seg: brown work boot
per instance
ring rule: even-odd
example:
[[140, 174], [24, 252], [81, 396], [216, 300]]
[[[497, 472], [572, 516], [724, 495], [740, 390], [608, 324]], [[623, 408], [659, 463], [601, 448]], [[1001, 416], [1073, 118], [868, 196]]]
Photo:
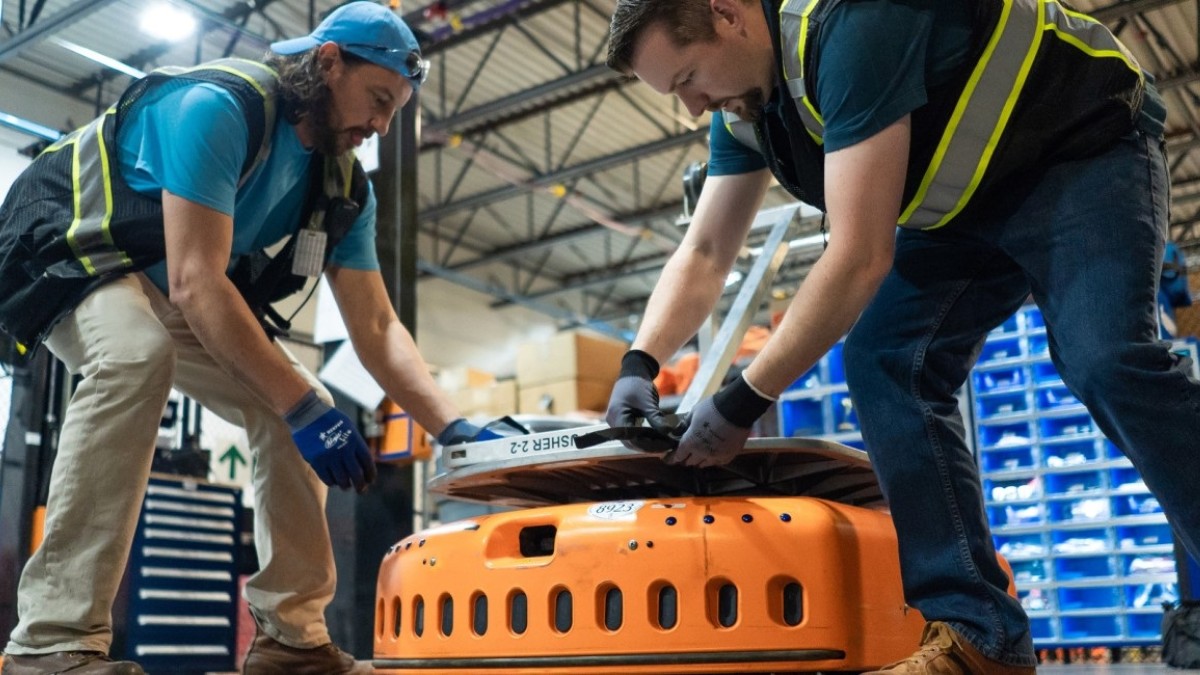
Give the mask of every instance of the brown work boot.
[[276, 641], [259, 630], [251, 645], [242, 667], [242, 675], [372, 675], [375, 671], [369, 661], [358, 661], [331, 643], [319, 647], [308, 649], [293, 648]]
[[1033, 666], [1011, 666], [992, 660], [981, 653], [945, 622], [928, 622], [924, 628], [920, 649], [908, 658], [885, 666], [879, 671], [863, 674], [902, 675], [1032, 675], [1037, 671]]
[[113, 661], [105, 654], [93, 651], [65, 651], [35, 655], [26, 655], [6, 654], [3, 658], [3, 666], [0, 670], [0, 675], [53, 675], [57, 674], [72, 675], [145, 675], [145, 671], [137, 663], [126, 661]]

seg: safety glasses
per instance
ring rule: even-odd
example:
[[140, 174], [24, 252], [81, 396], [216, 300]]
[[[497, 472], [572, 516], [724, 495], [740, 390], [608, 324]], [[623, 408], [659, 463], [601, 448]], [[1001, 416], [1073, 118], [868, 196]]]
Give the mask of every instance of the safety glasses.
[[[413, 49], [407, 52], [403, 65], [406, 77], [418, 84], [423, 84], [428, 76], [429, 62], [423, 58], [419, 50]], [[394, 55], [401, 54], [403, 50], [376, 45], [352, 43], [344, 45], [346, 48], [367, 50], [381, 54]]]

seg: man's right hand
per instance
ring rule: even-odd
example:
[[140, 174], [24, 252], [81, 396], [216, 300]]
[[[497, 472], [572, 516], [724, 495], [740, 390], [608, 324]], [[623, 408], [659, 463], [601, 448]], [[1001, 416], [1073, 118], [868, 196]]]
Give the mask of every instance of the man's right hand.
[[303, 457], [312, 467], [320, 479], [327, 485], [348, 489], [353, 486], [360, 493], [376, 478], [376, 468], [367, 445], [352, 421], [343, 413], [323, 402], [314, 391], [310, 392], [284, 416], [291, 430], [292, 437]]
[[[610, 427], [627, 427], [640, 425], [644, 418], [653, 429], [669, 435], [675, 433], [676, 429], [668, 420], [660, 408], [659, 395], [653, 381], [659, 370], [659, 365], [653, 357], [641, 350], [630, 350], [622, 359], [620, 374], [611, 395], [606, 415], [606, 421]], [[628, 442], [622, 441], [626, 446], [637, 449]]]

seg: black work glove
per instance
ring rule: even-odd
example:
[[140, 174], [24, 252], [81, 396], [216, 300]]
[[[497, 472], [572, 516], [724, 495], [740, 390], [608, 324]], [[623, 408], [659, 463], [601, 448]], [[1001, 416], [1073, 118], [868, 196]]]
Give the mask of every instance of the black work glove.
[[[677, 428], [668, 421], [659, 404], [659, 395], [653, 381], [659, 371], [659, 365], [653, 357], [641, 350], [631, 350], [623, 356], [619, 378], [613, 388], [606, 415], [606, 421], [610, 427], [624, 427], [639, 426], [644, 418], [653, 429], [669, 435], [678, 434]], [[629, 441], [621, 441], [625, 446], [634, 449], [641, 449]]]
[[743, 449], [754, 422], [768, 409], [773, 401], [760, 395], [740, 375], [711, 397], [702, 400], [685, 418], [686, 427], [678, 448], [666, 454], [663, 458], [670, 463], [678, 463], [698, 467], [723, 465], [735, 458]]

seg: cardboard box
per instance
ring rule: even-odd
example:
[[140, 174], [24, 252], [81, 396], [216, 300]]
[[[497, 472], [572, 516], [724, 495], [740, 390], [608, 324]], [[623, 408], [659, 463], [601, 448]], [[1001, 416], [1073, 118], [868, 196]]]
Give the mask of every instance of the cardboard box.
[[395, 462], [404, 463], [432, 458], [433, 452], [429, 434], [392, 400], [385, 400], [381, 407], [383, 432], [376, 440], [376, 460], [383, 462]]
[[521, 388], [551, 383], [560, 383], [567, 380], [591, 380], [595, 382], [606, 382], [611, 386], [619, 374], [621, 358], [629, 347], [625, 343], [612, 338], [579, 331], [565, 331], [557, 334], [547, 341], [531, 341], [521, 344], [518, 349], [516, 370], [518, 382]]
[[466, 417], [478, 416], [499, 417], [516, 413], [518, 409], [517, 385], [515, 379], [500, 380], [489, 386], [473, 388], [449, 393], [449, 397], [455, 404], [462, 415]]
[[597, 411], [602, 412], [606, 409], [612, 388], [612, 383], [583, 379], [570, 379], [544, 384], [520, 388], [520, 412], [524, 414], [545, 415], [563, 415], [578, 411]]
[[474, 388], [486, 387], [495, 383], [497, 378], [491, 373], [483, 370], [462, 366], [449, 368], [442, 368], [437, 375], [437, 380], [440, 388], [447, 393], [456, 392]]

